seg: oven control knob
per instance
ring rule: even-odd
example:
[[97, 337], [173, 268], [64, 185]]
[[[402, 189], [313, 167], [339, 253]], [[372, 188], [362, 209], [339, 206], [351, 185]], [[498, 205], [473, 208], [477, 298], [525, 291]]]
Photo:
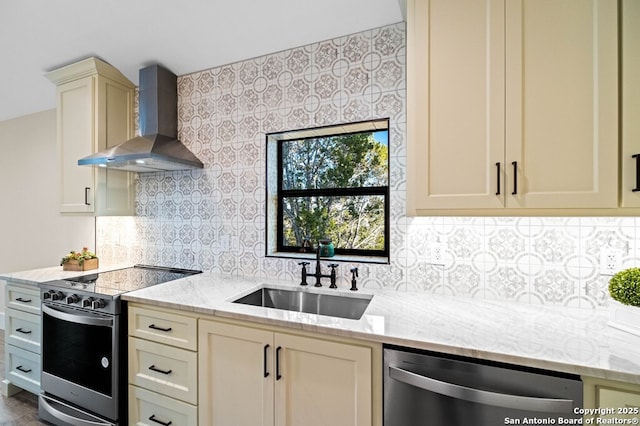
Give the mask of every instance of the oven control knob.
[[105, 307], [105, 301], [102, 299], [96, 299], [91, 302], [91, 308], [94, 309], [100, 309]]
[[92, 302], [96, 299], [92, 297], [88, 297], [88, 298], [83, 300], [82, 305], [82, 307], [90, 307], [92, 306]]
[[66, 303], [68, 304], [72, 304], [76, 303], [80, 300], [78, 296], [79, 295], [73, 294], [66, 298]]
[[44, 292], [42, 295], [42, 299], [50, 299], [51, 297], [51, 293], [47, 292]]
[[56, 301], [61, 300], [64, 298], [64, 294], [62, 292], [58, 291], [52, 291], [51, 294], [51, 300]]

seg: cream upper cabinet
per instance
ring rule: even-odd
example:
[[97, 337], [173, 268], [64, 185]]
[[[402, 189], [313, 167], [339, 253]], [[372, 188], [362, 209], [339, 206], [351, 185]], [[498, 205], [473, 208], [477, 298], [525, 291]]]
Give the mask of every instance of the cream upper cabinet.
[[66, 213], [89, 213], [97, 215], [133, 215], [135, 194], [134, 175], [128, 172], [81, 166], [77, 166], [78, 159], [116, 145], [133, 137], [135, 128], [133, 107], [135, 86], [118, 71], [109, 65], [95, 58], [90, 58], [47, 73], [47, 77], [57, 85], [57, 133], [61, 186], [60, 211]]
[[621, 73], [621, 127], [622, 153], [621, 157], [622, 175], [621, 194], [623, 207], [640, 207], [640, 24], [640, 3], [636, 0], [622, 0], [621, 5], [621, 62], [622, 66]]
[[379, 425], [380, 417], [374, 415], [374, 396], [372, 370], [375, 349], [366, 344], [359, 345], [328, 340], [215, 321], [199, 320], [199, 423], [210, 425], [234, 424], [239, 426], [272, 425]]
[[617, 29], [617, 2], [613, 0], [409, 0], [407, 32], [408, 120], [408, 210], [410, 215], [437, 214], [438, 209], [456, 209], [460, 211], [513, 208], [609, 208], [617, 206], [618, 196]]

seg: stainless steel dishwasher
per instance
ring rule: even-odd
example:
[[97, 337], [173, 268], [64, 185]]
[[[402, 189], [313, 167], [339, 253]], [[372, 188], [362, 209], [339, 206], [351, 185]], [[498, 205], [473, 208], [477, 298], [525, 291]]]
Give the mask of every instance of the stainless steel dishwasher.
[[384, 426], [495, 426], [509, 424], [572, 424], [569, 419], [580, 419], [579, 415], [574, 414], [574, 409], [582, 406], [582, 381], [576, 376], [471, 359], [395, 347], [384, 347]]

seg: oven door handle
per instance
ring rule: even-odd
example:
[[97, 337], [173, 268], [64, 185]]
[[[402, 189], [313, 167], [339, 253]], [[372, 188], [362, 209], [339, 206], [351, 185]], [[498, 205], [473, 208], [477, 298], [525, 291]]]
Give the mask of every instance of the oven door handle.
[[530, 397], [491, 392], [458, 385], [438, 380], [418, 374], [393, 366], [388, 366], [389, 375], [392, 379], [432, 392], [448, 396], [457, 399], [469, 401], [475, 403], [500, 407], [534, 411], [560, 413], [571, 413], [574, 405], [574, 400], [548, 398]]
[[65, 321], [75, 323], [92, 326], [100, 326], [113, 327], [113, 318], [106, 318], [95, 316], [82, 315], [77, 311], [69, 311], [59, 307], [54, 308], [42, 303], [42, 311], [54, 318]]

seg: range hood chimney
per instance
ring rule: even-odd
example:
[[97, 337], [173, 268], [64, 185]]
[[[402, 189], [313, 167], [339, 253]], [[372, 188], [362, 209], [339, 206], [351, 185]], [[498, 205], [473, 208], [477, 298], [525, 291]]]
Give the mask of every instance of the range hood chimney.
[[170, 71], [158, 65], [152, 65], [139, 70], [139, 125], [142, 136], [136, 137], [113, 147], [78, 160], [78, 165], [106, 167], [121, 170], [139, 172], [149, 172], [183, 170], [203, 168], [203, 163], [184, 145], [177, 138], [177, 76]]

